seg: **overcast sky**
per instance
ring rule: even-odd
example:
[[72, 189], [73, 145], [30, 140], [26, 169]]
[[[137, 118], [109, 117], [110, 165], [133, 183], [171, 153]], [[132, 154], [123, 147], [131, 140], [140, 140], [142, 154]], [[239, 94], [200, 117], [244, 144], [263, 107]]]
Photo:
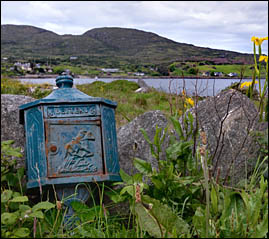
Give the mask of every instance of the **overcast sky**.
[[[117, 27], [132, 28], [152, 32], [180, 43], [188, 43], [197, 46], [228, 50], [246, 53], [252, 53], [253, 49], [252, 36], [261, 37], [268, 36], [268, 1], [1, 1], [1, 24], [7, 24], [30, 25], [50, 30], [58, 34], [82, 34], [88, 30], [101, 27]], [[262, 46], [262, 52], [268, 55], [268, 41], [265, 41]]]

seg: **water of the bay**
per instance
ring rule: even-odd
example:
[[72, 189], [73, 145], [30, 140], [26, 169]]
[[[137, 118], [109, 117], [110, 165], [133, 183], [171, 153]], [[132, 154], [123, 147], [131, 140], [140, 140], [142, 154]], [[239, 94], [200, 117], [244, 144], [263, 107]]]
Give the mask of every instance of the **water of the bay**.
[[[231, 79], [227, 78], [223, 79], [222, 78], [218, 79], [184, 79], [180, 78], [170, 79], [150, 78], [143, 79], [147, 85], [161, 91], [174, 93], [178, 93], [182, 92], [183, 88], [185, 88], [187, 95], [195, 95], [196, 93], [201, 96], [212, 96], [218, 94], [222, 90], [229, 86], [233, 83], [241, 81], [238, 79]], [[84, 84], [88, 84], [96, 81], [111, 82], [115, 80], [119, 80], [119, 78], [74, 78], [74, 85]], [[19, 79], [22, 83], [27, 83], [39, 84], [48, 83], [56, 86], [54, 78], [44, 78], [28, 79], [24, 79]], [[263, 88], [264, 82], [265, 84], [265, 79], [261, 79], [261, 87]], [[139, 79], [126, 79], [128, 80], [137, 82]], [[251, 79], [244, 79], [240, 82], [251, 81]], [[256, 89], [258, 89], [258, 84], [256, 84]]]

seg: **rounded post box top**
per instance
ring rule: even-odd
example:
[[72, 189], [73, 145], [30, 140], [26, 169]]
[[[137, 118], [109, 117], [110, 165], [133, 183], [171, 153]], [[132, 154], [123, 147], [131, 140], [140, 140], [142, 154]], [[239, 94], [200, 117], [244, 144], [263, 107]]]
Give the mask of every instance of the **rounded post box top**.
[[104, 104], [110, 107], [115, 108], [117, 107], [117, 103], [113, 101], [100, 97], [93, 97], [86, 94], [73, 87], [73, 80], [72, 76], [68, 75], [61, 75], [56, 78], [56, 84], [59, 88], [55, 90], [52, 91], [52, 93], [45, 97], [41, 99], [25, 104], [19, 106], [19, 121], [20, 123], [24, 123], [24, 118], [23, 114], [24, 110], [40, 105], [53, 104], [62, 104], [67, 103], [65, 104], [74, 103], [99, 103]]
[[73, 84], [73, 78], [69, 75], [60, 75], [62, 76], [58, 76], [56, 79], [56, 85], [60, 88], [72, 88]]

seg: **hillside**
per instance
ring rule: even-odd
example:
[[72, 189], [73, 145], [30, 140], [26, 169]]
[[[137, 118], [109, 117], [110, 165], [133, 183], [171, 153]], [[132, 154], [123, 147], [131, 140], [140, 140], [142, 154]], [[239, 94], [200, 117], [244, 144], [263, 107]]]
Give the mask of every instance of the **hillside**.
[[195, 61], [210, 60], [226, 63], [251, 63], [253, 59], [252, 54], [244, 54], [231, 51], [221, 50], [199, 47], [189, 44], [176, 42], [153, 33], [134, 29], [112, 27], [96, 28], [88, 31], [81, 35], [59, 35], [50, 31], [32, 26], [18, 25], [11, 25], [1, 25], [1, 53], [2, 57], [12, 57], [16, 59], [31, 59], [52, 58], [69, 59], [70, 56], [78, 56], [80, 60], [90, 63], [99, 64], [109, 63], [113, 62], [117, 64], [135, 63], [142, 64], [156, 64], [167, 63], [175, 61], [182, 61], [191, 60]]

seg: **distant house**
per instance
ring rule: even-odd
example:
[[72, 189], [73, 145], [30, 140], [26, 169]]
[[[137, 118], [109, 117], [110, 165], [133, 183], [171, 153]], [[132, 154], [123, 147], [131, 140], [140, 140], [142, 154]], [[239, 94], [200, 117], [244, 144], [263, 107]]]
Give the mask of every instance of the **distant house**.
[[46, 69], [48, 73], [52, 73], [54, 71], [52, 69], [48, 67], [47, 69], [46, 67]]
[[18, 69], [19, 68], [23, 70], [30, 71], [32, 70], [31, 65], [30, 63], [25, 63], [18, 62], [14, 63], [14, 67], [15, 65]]
[[234, 77], [239, 75], [238, 74], [233, 72], [231, 72], [227, 75], [230, 77]]
[[145, 74], [146, 73], [139, 72], [135, 72], [134, 75], [137, 76], [144, 76]]
[[72, 56], [71, 55], [70, 60], [75, 60], [79, 57], [75, 56]]
[[30, 71], [33, 69], [30, 67], [30, 63], [26, 63], [24, 64], [23, 64], [21, 68], [22, 68], [23, 70]]
[[64, 72], [61, 72], [67, 75], [71, 75], [71, 73], [70, 69], [65, 69]]
[[103, 72], [110, 73], [114, 73], [119, 72], [119, 69], [117, 68], [103, 68], [101, 69]]
[[223, 73], [221, 72], [214, 72], [214, 76], [223, 76]]
[[17, 62], [13, 64], [15, 65], [13, 66], [21, 67], [22, 62], [21, 64], [21, 62]]
[[204, 72], [203, 71], [202, 76], [210, 76], [210, 72]]

